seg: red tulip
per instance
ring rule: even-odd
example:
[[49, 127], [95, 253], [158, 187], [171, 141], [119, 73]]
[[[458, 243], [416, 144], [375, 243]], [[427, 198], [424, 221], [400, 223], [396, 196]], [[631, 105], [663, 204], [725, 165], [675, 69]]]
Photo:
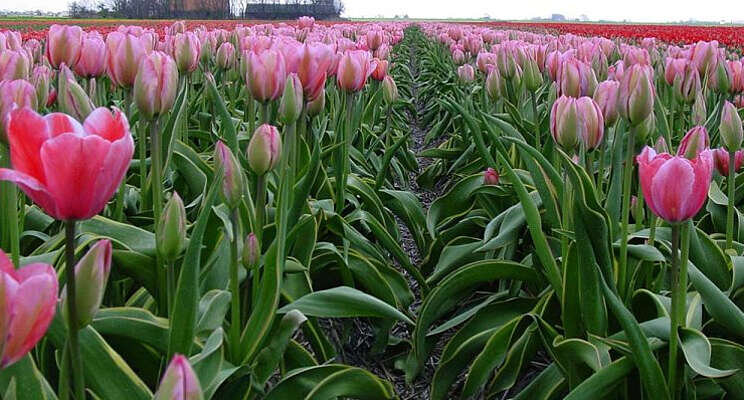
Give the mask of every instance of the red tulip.
[[711, 180], [713, 165], [711, 151], [704, 151], [691, 160], [680, 156], [673, 156], [667, 153], [657, 154], [655, 150], [646, 146], [637, 158], [639, 169], [639, 177], [645, 200], [651, 210], [658, 216], [669, 222], [679, 222], [689, 219], [699, 212], [706, 200]]
[[55, 271], [50, 265], [38, 263], [28, 265], [19, 269], [15, 269], [6, 254], [0, 250], [0, 369], [15, 363], [28, 353], [44, 335], [54, 315], [57, 301], [58, 283]]
[[[714, 161], [715, 167], [721, 176], [728, 177], [729, 171], [729, 151], [724, 148], [719, 148], [712, 150]], [[741, 168], [744, 161], [744, 151], [740, 150], [735, 152], [734, 163], [735, 161], [735, 171], [739, 171]]]
[[348, 92], [354, 92], [361, 91], [366, 83], [368, 78], [376, 68], [376, 62], [372, 60], [369, 52], [362, 50], [356, 50], [354, 51], [348, 51], [344, 53], [339, 62], [337, 74], [337, 83], [340, 88]]
[[41, 116], [29, 108], [15, 109], [10, 113], [7, 128], [11, 159], [13, 169], [0, 169], [0, 179], [14, 182], [48, 214], [59, 220], [77, 220], [88, 219], [100, 212], [117, 189], [128, 168], [134, 149], [133, 142], [126, 117], [116, 108], [112, 112], [105, 108], [95, 109], [82, 124], [65, 114], [57, 113]]
[[63, 25], [54, 24], [49, 29], [47, 34], [46, 53], [48, 59], [50, 63], [54, 68], [58, 68], [62, 62], [70, 66], [75, 66], [80, 56], [82, 47], [83, 31], [79, 26]]
[[494, 169], [489, 167], [485, 170], [483, 175], [484, 177], [484, 185], [497, 185], [499, 182], [500, 177], [498, 172]]
[[112, 32], [107, 35], [106, 40], [106, 52], [107, 72], [112, 81], [119, 86], [130, 87], [133, 85], [137, 74], [140, 61], [145, 55], [145, 48], [141, 40], [135, 36], [118, 32]]
[[285, 61], [282, 53], [276, 50], [264, 50], [259, 53], [251, 52], [248, 57], [247, 66], [247, 75], [246, 80], [254, 99], [262, 102], [276, 100], [282, 94], [287, 75]]
[[83, 40], [81, 50], [81, 55], [78, 61], [74, 66], [74, 72], [82, 77], [98, 77], [102, 75], [105, 70], [105, 60], [106, 46], [100, 35], [92, 35], [88, 34]]

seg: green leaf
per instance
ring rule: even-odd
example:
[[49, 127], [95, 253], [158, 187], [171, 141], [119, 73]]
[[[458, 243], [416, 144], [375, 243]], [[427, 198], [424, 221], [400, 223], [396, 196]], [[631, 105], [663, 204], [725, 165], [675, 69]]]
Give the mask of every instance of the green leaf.
[[253, 367], [253, 372], [260, 387], [263, 387], [271, 376], [282, 358], [289, 342], [292, 336], [297, 330], [307, 319], [299, 310], [291, 310], [282, 319], [271, 338], [268, 344], [257, 356]]
[[679, 334], [681, 346], [685, 357], [690, 368], [698, 374], [708, 378], [723, 378], [735, 374], [738, 370], [736, 369], [722, 370], [714, 368], [710, 365], [711, 355], [711, 345], [707, 338], [699, 331], [689, 328], [680, 328]]
[[380, 379], [363, 369], [336, 364], [331, 364], [300, 369], [293, 371], [282, 380], [266, 395], [265, 400], [287, 400], [291, 399], [322, 400], [330, 400], [341, 396], [360, 399], [379, 400], [395, 398], [395, 394], [389, 382]]
[[384, 302], [359, 290], [344, 286], [310, 293], [293, 302], [279, 309], [277, 313], [287, 313], [293, 310], [298, 310], [307, 316], [332, 318], [355, 317], [365, 317], [388, 318], [402, 321], [411, 325], [415, 324], [406, 315]]

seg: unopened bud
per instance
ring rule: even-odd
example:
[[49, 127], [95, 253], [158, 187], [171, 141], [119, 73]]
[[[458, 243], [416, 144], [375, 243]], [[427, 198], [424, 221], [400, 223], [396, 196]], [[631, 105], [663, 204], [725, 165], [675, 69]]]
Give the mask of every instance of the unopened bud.
[[85, 91], [77, 82], [73, 74], [65, 64], [61, 65], [58, 81], [59, 94], [58, 92], [60, 111], [74, 117], [76, 120], [83, 121], [92, 112], [94, 107], [91, 101], [88, 97]]
[[[85, 327], [90, 323], [100, 307], [105, 290], [111, 266], [112, 247], [110, 240], [101, 240], [94, 244], [90, 249], [79, 261], [75, 267], [74, 276], [76, 289], [75, 294], [77, 321], [79, 327]], [[66, 287], [63, 288], [61, 310], [66, 320], [68, 318], [66, 301], [67, 299]], [[72, 266], [66, 266], [67, 269]]]
[[251, 269], [257, 267], [258, 265], [261, 254], [261, 250], [260, 245], [255, 234], [251, 232], [247, 236], [243, 247], [242, 260], [243, 263], [246, 268]]
[[726, 100], [722, 113], [719, 129], [722, 141], [726, 149], [730, 151], [735, 151], [740, 149], [744, 134], [742, 126], [742, 121], [735, 106]]
[[279, 107], [278, 116], [280, 121], [285, 124], [290, 124], [296, 122], [302, 112], [303, 102], [303, 92], [302, 85], [298, 76], [296, 73], [290, 73], [287, 77]]
[[382, 82], [383, 94], [384, 99], [387, 104], [392, 104], [398, 99], [399, 95], [397, 86], [391, 75], [386, 75]]
[[175, 261], [184, 249], [186, 241], [186, 213], [184, 205], [179, 195], [175, 191], [165, 206], [157, 228], [157, 250], [162, 259], [167, 262], [171, 262]]
[[223, 142], [219, 141], [216, 146], [215, 153], [215, 163], [223, 172], [223, 181], [222, 194], [225, 204], [231, 209], [235, 209], [241, 201], [244, 190], [244, 185], [242, 171], [238, 162], [233, 153]]
[[250, 167], [258, 176], [263, 175], [275, 167], [278, 163], [281, 157], [282, 145], [281, 139], [277, 128], [268, 124], [263, 124], [257, 128], [250, 140], [246, 153], [247, 160]]

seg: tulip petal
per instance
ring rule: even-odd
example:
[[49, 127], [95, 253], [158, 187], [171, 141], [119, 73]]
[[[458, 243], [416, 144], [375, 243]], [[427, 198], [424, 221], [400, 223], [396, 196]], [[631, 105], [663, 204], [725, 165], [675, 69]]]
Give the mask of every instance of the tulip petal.
[[42, 182], [44, 181], [44, 174], [39, 161], [39, 154], [41, 146], [49, 137], [44, 118], [29, 108], [26, 107], [10, 111], [7, 128], [8, 134], [8, 139], [11, 151], [11, 162], [15, 169], [21, 172], [29, 175]]
[[117, 109], [110, 110], [104, 107], [99, 107], [92, 111], [84, 121], [83, 126], [86, 133], [100, 136], [108, 141], [112, 142], [123, 137], [129, 129], [129, 125], [126, 116]]
[[693, 184], [695, 181], [695, 172], [690, 162], [679, 157], [674, 157], [660, 166], [651, 183], [651, 198], [653, 198], [661, 217], [670, 222], [678, 222], [689, 218], [688, 212], [690, 208], [688, 204], [693, 194]]
[[75, 133], [79, 135], [85, 135], [82, 125], [79, 122], [67, 114], [61, 113], [52, 113], [43, 117], [47, 125], [47, 137], [53, 138], [65, 133]]
[[10, 169], [0, 169], [0, 181], [8, 181], [17, 184], [25, 194], [29, 197], [48, 214], [56, 218], [58, 217], [58, 210], [54, 198], [45, 186], [35, 178], [22, 172]]
[[98, 177], [105, 169], [104, 161], [107, 157], [112, 144], [96, 135], [82, 137], [71, 134], [63, 134], [44, 143], [41, 150], [41, 158], [47, 178], [47, 189], [57, 201], [58, 219], [72, 220], [87, 219], [100, 212], [105, 204], [94, 202], [99, 188], [94, 185], [98, 182]]
[[105, 204], [115, 193], [124, 178], [127, 171], [134, 152], [134, 144], [131, 135], [127, 134], [126, 136], [112, 143], [107, 155], [103, 162], [103, 168], [99, 173], [96, 181], [93, 187], [95, 187], [93, 201], [94, 204]]

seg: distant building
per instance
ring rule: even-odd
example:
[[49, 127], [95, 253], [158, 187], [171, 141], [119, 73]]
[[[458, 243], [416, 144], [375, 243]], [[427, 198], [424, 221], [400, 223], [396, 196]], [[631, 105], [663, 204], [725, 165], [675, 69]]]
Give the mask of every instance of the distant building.
[[269, 20], [276, 19], [295, 19], [301, 16], [311, 16], [319, 20], [324, 19], [332, 19], [339, 18], [342, 10], [343, 6], [340, 0], [286, 0], [282, 1], [278, 0], [248, 0], [246, 6], [244, 18]]
[[184, 18], [224, 18], [230, 15], [230, 0], [172, 0], [173, 13], [175, 17]]
[[553, 21], [565, 21], [566, 19], [566, 17], [562, 14], [552, 14], [550, 19]]

